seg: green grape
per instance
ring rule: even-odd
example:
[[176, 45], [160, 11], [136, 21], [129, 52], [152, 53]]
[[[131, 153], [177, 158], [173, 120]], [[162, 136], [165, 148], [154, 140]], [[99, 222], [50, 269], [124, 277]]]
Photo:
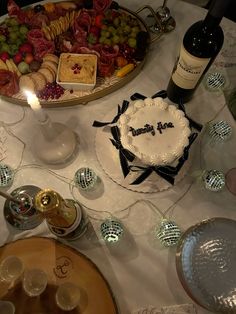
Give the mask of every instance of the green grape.
[[120, 18], [118, 17], [116, 17], [113, 22], [113, 25], [117, 27], [119, 26], [120, 22]]
[[19, 25], [19, 23], [15, 18], [11, 18], [9, 22], [11, 26], [15, 26]]
[[102, 29], [101, 32], [101, 36], [105, 37], [105, 35], [107, 31], [104, 29]]
[[105, 37], [107, 38], [111, 37], [109, 36], [111, 35], [109, 31], [106, 31]]
[[117, 32], [115, 33], [122, 35], [123, 34], [123, 30], [120, 26], [118, 29], [117, 27]]
[[12, 27], [8, 27], [8, 29], [9, 33], [13, 32], [17, 32], [18, 34], [19, 30], [19, 26], [10, 26]]
[[140, 30], [140, 27], [138, 26], [134, 26], [133, 28], [132, 26], [131, 32], [133, 32], [137, 34]]
[[6, 43], [2, 43], [1, 50], [3, 52], [9, 52], [9, 45]]
[[0, 35], [0, 42], [5, 42], [6, 40], [6, 36], [1, 34]]
[[9, 41], [12, 42], [16, 41], [18, 38], [18, 34], [16, 32], [13, 32], [9, 33]]
[[106, 38], [104, 42], [104, 44], [105, 44], [110, 46], [112, 43], [111, 39], [107, 38]]
[[16, 54], [18, 50], [18, 48], [16, 44], [13, 44], [9, 46], [9, 54], [12, 56]]
[[128, 41], [128, 45], [132, 48], [136, 48], [136, 45], [137, 43], [135, 38], [129, 38]]
[[19, 31], [20, 33], [25, 35], [26, 33], [27, 35], [28, 29], [26, 25], [25, 25], [21, 25]]
[[112, 33], [116, 32], [116, 30], [113, 26], [109, 26], [108, 29], [109, 32]]
[[106, 39], [106, 37], [102, 36], [99, 38], [99, 43], [104, 43], [104, 42]]
[[120, 41], [120, 37], [116, 35], [115, 34], [112, 38], [112, 40], [114, 44], [118, 44]]
[[125, 34], [129, 34], [131, 30], [131, 28], [127, 23], [123, 28], [123, 30]]

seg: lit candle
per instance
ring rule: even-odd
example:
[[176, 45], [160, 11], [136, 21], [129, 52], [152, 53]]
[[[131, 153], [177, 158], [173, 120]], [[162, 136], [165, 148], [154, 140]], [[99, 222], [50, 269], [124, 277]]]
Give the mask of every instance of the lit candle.
[[40, 104], [39, 100], [35, 94], [31, 92], [27, 91], [25, 91], [25, 93], [27, 97], [27, 103], [29, 104], [33, 111], [35, 115], [38, 120], [38, 121], [43, 122], [47, 120], [47, 116], [45, 112], [43, 110]]

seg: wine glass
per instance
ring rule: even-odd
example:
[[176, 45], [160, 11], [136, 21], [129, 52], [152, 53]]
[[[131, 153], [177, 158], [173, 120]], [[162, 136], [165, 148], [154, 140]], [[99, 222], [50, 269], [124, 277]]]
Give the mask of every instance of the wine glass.
[[1, 262], [0, 267], [0, 280], [2, 281], [10, 284], [10, 287], [14, 286], [15, 283], [17, 279], [19, 279], [23, 273], [24, 269], [24, 267], [23, 263], [20, 258], [17, 257], [12, 255], [7, 257]]
[[174, 19], [171, 15], [170, 10], [167, 6], [167, 1], [169, 0], [164, 0], [162, 5], [159, 7], [157, 9], [155, 13], [156, 17], [159, 18], [160, 22], [161, 23], [157, 23], [155, 18], [152, 13], [148, 15], [145, 21], [151, 32], [158, 34], [160, 34], [164, 32], [166, 33], [171, 31], [175, 29], [176, 23]]
[[74, 309], [78, 306], [80, 299], [80, 288], [76, 285], [70, 282], [66, 282], [59, 285], [59, 286], [56, 292], [56, 293], [55, 297], [57, 306], [61, 309], [65, 311], [70, 311]]
[[38, 296], [42, 294], [46, 288], [47, 284], [47, 275], [44, 271], [40, 269], [35, 268], [33, 269], [29, 269], [25, 271], [23, 278], [23, 288], [27, 295], [31, 296], [29, 297], [34, 297]]
[[156, 14], [158, 14], [160, 18], [162, 23], [167, 21], [170, 17], [171, 16], [169, 8], [167, 6], [167, 1], [169, 0], [164, 0], [162, 6], [161, 6], [157, 9]]

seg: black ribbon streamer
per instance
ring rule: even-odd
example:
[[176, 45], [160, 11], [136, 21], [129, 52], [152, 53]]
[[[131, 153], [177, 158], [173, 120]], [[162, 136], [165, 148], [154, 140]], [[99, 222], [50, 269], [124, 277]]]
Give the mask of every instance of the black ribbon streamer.
[[[164, 90], [160, 90], [162, 91], [159, 91], [152, 96], [151, 98], [153, 99], [159, 97], [163, 98], [163, 99], [167, 97], [167, 92]], [[139, 93], [135, 93], [129, 98], [133, 101], [142, 99], [140, 100], [143, 100], [147, 98], [147, 97]]]
[[178, 108], [183, 111], [186, 117], [189, 121], [191, 127], [195, 128], [196, 130], [200, 132], [202, 129], [202, 125], [198, 123], [192, 119], [188, 116], [187, 116], [184, 105], [182, 99], [180, 99], [180, 101], [178, 105]]
[[132, 171], [138, 171], [143, 170], [143, 173], [136, 179], [130, 184], [132, 185], [136, 185], [141, 183], [150, 176], [153, 171], [157, 173], [160, 176], [171, 184], [173, 185], [175, 180], [174, 178], [178, 173], [182, 167], [189, 156], [189, 150], [192, 144], [198, 135], [197, 133], [192, 133], [189, 138], [189, 144], [184, 150], [183, 154], [180, 159], [179, 157], [178, 163], [176, 167], [170, 166], [152, 166], [148, 167], [132, 166], [131, 164], [130, 169]]
[[129, 101], [125, 100], [124, 100], [122, 104], [122, 106], [121, 108], [119, 104], [118, 106], [118, 110], [117, 114], [113, 119], [111, 122], [104, 122], [94, 121], [92, 126], [95, 127], [102, 127], [107, 125], [116, 123], [119, 119], [120, 115], [124, 113], [127, 109], [129, 105]]
[[111, 126], [111, 131], [113, 138], [114, 139], [110, 139], [112, 143], [116, 148], [118, 151], [119, 149], [119, 155], [122, 171], [125, 178], [128, 174], [130, 170], [128, 163], [128, 161], [132, 162], [134, 160], [135, 156], [128, 150], [123, 147], [120, 140], [120, 132], [118, 127], [117, 126], [113, 126], [112, 128]]

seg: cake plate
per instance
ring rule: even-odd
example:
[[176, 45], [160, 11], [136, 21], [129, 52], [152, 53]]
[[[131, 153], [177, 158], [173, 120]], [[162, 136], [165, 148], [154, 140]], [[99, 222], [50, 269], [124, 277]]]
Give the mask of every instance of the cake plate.
[[[110, 141], [112, 137], [110, 130], [110, 126], [105, 126], [97, 129], [95, 140], [95, 147], [97, 158], [104, 172], [116, 183], [125, 188], [135, 192], [149, 193], [153, 193], [163, 191], [173, 187], [170, 183], [165, 180], [155, 173], [154, 172], [144, 181], [138, 185], [134, 185], [130, 184], [142, 173], [138, 172], [131, 172], [124, 178], [120, 164], [119, 156], [119, 152]], [[186, 161], [176, 177], [174, 186], [180, 181], [182, 180], [189, 170], [191, 164], [192, 156], [194, 156], [193, 150], [194, 150], [195, 145], [194, 142], [189, 152], [189, 157], [187, 161]], [[103, 121], [111, 121], [117, 113], [117, 109], [115, 108], [106, 114]], [[114, 126], [115, 124], [111, 125]]]

